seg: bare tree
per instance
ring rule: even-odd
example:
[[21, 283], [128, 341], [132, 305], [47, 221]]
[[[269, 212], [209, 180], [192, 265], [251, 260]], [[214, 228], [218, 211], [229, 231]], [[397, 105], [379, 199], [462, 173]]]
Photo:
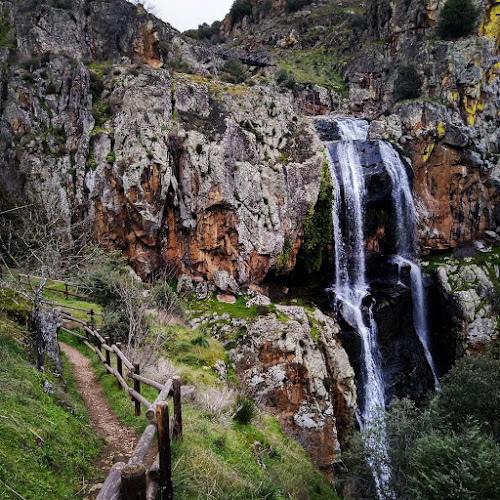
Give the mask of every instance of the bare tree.
[[[58, 351], [56, 336], [59, 321], [55, 312], [43, 309], [43, 293], [50, 278], [60, 278], [67, 272], [80, 264], [84, 257], [90, 232], [86, 230], [85, 223], [73, 226], [62, 216], [58, 206], [60, 202], [59, 197], [48, 194], [39, 205], [26, 205], [5, 207], [5, 202], [1, 205], [0, 220], [0, 264], [2, 268], [2, 282], [15, 289], [22, 296], [33, 303], [31, 321], [37, 358], [37, 366], [40, 371], [44, 371], [44, 354], [49, 351], [55, 359], [58, 372], [62, 369]], [[25, 272], [27, 281], [18, 280], [16, 274]]]

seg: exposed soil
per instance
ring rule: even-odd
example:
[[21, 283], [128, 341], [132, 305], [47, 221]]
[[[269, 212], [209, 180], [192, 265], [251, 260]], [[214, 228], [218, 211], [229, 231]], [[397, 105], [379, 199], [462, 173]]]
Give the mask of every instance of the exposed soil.
[[[106, 441], [106, 446], [101, 454], [96, 460], [94, 469], [102, 471], [101, 477], [105, 478], [114, 463], [122, 461], [127, 462], [133, 451], [139, 438], [135, 431], [120, 423], [116, 415], [109, 404], [98, 381], [92, 369], [91, 360], [76, 349], [66, 344], [60, 342], [61, 349], [66, 355], [74, 368], [74, 375], [78, 389], [82, 395], [86, 409], [96, 433]], [[102, 485], [102, 483], [87, 484], [85, 499], [95, 499]]]

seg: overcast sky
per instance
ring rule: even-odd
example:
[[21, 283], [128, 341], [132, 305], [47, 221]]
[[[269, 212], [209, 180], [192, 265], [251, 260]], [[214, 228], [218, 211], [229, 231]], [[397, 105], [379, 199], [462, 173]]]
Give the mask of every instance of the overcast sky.
[[154, 9], [154, 14], [172, 25], [179, 30], [182, 31], [193, 28], [197, 28], [199, 24], [206, 22], [210, 24], [216, 20], [222, 20], [229, 10], [234, 0], [144, 0], [144, 4], [150, 4]]

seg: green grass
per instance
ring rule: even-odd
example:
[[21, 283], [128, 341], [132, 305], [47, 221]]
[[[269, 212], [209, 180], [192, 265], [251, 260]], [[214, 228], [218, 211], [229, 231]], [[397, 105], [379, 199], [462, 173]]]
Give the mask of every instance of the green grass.
[[[254, 425], [239, 425], [233, 422], [216, 422], [213, 417], [186, 399], [183, 403], [183, 416], [184, 438], [183, 442], [175, 442], [173, 447], [174, 485], [174, 497], [179, 500], [270, 500], [293, 499], [316, 500], [338, 500], [337, 496], [323, 474], [313, 467], [305, 452], [298, 444], [284, 436], [276, 419], [268, 416], [257, 418]], [[94, 355], [75, 338], [62, 334], [60, 338], [92, 358], [93, 368], [103, 388], [104, 393], [121, 422], [142, 433], [148, 422], [144, 416], [135, 417], [132, 403], [123, 391], [118, 390], [116, 380], [108, 374]], [[200, 332], [179, 328], [179, 337], [173, 343], [178, 354], [182, 352], [181, 345], [191, 352], [192, 341]], [[148, 400], [152, 401], [159, 392], [143, 386], [141, 391]], [[213, 345], [206, 349], [205, 356], [214, 349]], [[193, 371], [209, 373], [205, 370], [194, 367]], [[220, 347], [214, 347], [219, 354], [224, 354]], [[259, 465], [259, 454], [266, 469]], [[258, 454], [256, 442], [262, 451]], [[197, 379], [196, 382], [203, 384], [204, 380]]]
[[[140, 434], [144, 431], [149, 422], [144, 415], [146, 411], [142, 408], [142, 416], [138, 417], [135, 416], [134, 405], [125, 391], [118, 389], [118, 385], [115, 377], [107, 372], [103, 365], [94, 353], [93, 353], [78, 339], [63, 332], [59, 334], [59, 340], [72, 346], [91, 359], [94, 372], [103, 389], [105, 395], [120, 421]], [[153, 402], [158, 395], [158, 391], [141, 383], [141, 393], [148, 401]], [[116, 367], [116, 357], [111, 355], [112, 367]]]
[[283, 55], [278, 66], [294, 74], [297, 82], [304, 84], [310, 84], [322, 86], [339, 92], [344, 96], [347, 91], [347, 85], [340, 75], [333, 69], [340, 62], [336, 54], [321, 48], [316, 49], [299, 50]]
[[[75, 385], [70, 366], [64, 358], [64, 377], [67, 383], [67, 391], [63, 388], [62, 380], [51, 373], [41, 374], [28, 362], [26, 353], [19, 341], [26, 334], [23, 327], [7, 318], [4, 313], [0, 313], [0, 500], [19, 498], [11, 492], [11, 488], [24, 498], [41, 500], [78, 499], [76, 492], [81, 488], [82, 478], [89, 479], [93, 474], [93, 460], [99, 453], [102, 443], [95, 435], [90, 425], [80, 396]], [[45, 380], [54, 385], [55, 393], [49, 396], [43, 392], [42, 385]], [[36, 434], [43, 439], [43, 444], [37, 441]]]
[[7, 20], [5, 18], [0, 18], [0, 47], [10, 48], [14, 48], [14, 44], [10, 38], [9, 37], [10, 32], [12, 28], [12, 26], [8, 24]]
[[175, 498], [179, 500], [255, 500], [259, 499], [274, 500], [288, 499], [333, 500], [339, 498], [324, 476], [312, 466], [303, 449], [296, 443], [284, 436], [276, 419], [269, 416], [262, 417], [253, 425], [239, 425], [235, 423], [222, 425], [208, 418], [203, 411], [190, 404], [186, 404], [183, 411], [184, 425], [184, 441], [174, 443], [173, 452]]

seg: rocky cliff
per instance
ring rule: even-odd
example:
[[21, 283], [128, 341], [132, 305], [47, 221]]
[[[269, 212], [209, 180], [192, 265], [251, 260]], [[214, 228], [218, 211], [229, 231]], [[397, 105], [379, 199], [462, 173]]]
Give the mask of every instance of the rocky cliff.
[[[223, 84], [212, 77], [218, 61], [208, 50], [186, 43], [178, 33], [143, 10], [125, 2], [97, 0], [92, 2], [4, 2], [0, 5], [5, 34], [2, 58], [2, 155], [0, 161], [1, 180], [13, 197], [22, 196], [42, 206], [68, 226], [86, 217], [94, 223], [97, 239], [110, 247], [122, 250], [142, 277], [147, 277], [156, 267], [166, 263], [192, 275], [210, 280], [216, 269], [226, 270], [242, 284], [261, 281], [272, 268], [278, 273], [293, 268], [300, 241], [303, 215], [316, 203], [324, 157], [313, 126], [298, 114], [298, 102], [292, 94], [256, 85], [252, 87]], [[191, 74], [174, 73], [175, 68]]]
[[[253, 67], [252, 86], [221, 83], [216, 77], [224, 63], [213, 48], [195, 44], [139, 7], [117, 0], [23, 2], [1, 2], [2, 28], [2, 154], [0, 162], [3, 183], [9, 192], [46, 205], [48, 213], [58, 212], [70, 232], [72, 223], [88, 217], [95, 226], [98, 239], [111, 247], [121, 249], [144, 278], [164, 262], [207, 280], [221, 267], [243, 284], [262, 281], [270, 271], [278, 275], [292, 270], [301, 244], [303, 215], [317, 202], [323, 158], [321, 142], [307, 116], [330, 112], [360, 116], [372, 120], [371, 138], [386, 138], [397, 144], [412, 164], [420, 214], [420, 241], [423, 252], [450, 248], [483, 236], [484, 230], [496, 230], [498, 223], [498, 100], [500, 96], [496, 6], [488, 2], [481, 3], [481, 22], [472, 36], [456, 41], [440, 40], [436, 33], [436, 20], [443, 2], [410, 2], [407, 16], [398, 3], [372, 1], [364, 7], [357, 3], [320, 2], [291, 14], [278, 3], [268, 15], [261, 14], [246, 31], [226, 20], [226, 54], [259, 58], [297, 74], [299, 86], [292, 91], [273, 82], [276, 67]], [[400, 66], [412, 60], [422, 79], [421, 98], [395, 103], [394, 86]], [[279, 37], [267, 37], [271, 25], [281, 37], [296, 32], [297, 43], [285, 45]], [[320, 69], [324, 66], [333, 68], [333, 73]]]
[[[329, 280], [323, 232], [329, 240], [332, 226], [317, 224], [321, 193], [332, 189], [325, 171], [325, 153], [316, 115], [353, 116], [370, 120], [370, 139], [389, 139], [407, 160], [418, 208], [419, 241], [423, 254], [452, 249], [482, 238], [494, 242], [500, 233], [499, 191], [500, 173], [498, 136], [500, 88], [498, 4], [490, 0], [477, 2], [482, 15], [472, 35], [453, 41], [440, 39], [435, 25], [444, 0], [316, 2], [290, 13], [282, 0], [235, 23], [229, 18], [223, 23], [224, 46], [211, 47], [191, 41], [141, 8], [120, 0], [0, 1], [0, 189], [15, 201], [33, 204], [74, 238], [83, 220], [92, 226], [95, 240], [126, 255], [137, 272], [145, 279], [165, 264], [184, 277], [180, 282], [205, 299], [218, 287], [222, 300], [235, 300], [234, 295], [268, 279], [302, 277], [299, 265], [305, 247], [323, 272], [317, 280]], [[322, 314], [293, 309], [286, 323], [271, 315], [258, 318], [231, 354], [240, 378], [281, 421], [284, 429], [304, 444], [318, 466], [328, 468], [351, 426], [356, 405], [353, 373], [339, 339], [338, 323]], [[482, 349], [496, 329], [495, 292], [491, 277], [476, 269], [453, 269], [454, 263], [436, 273], [436, 302], [458, 317], [453, 326], [453, 355], [443, 346], [443, 367], [458, 353]], [[383, 367], [391, 395], [418, 395], [433, 384], [427, 374], [411, 367], [423, 364], [411, 322], [408, 286], [382, 290], [375, 314], [384, 331], [381, 338], [388, 361]], [[389, 207], [381, 201], [388, 185], [380, 184], [379, 196], [369, 200], [375, 217], [368, 220], [368, 249], [374, 256], [391, 251]], [[411, 63], [420, 79], [419, 97], [399, 101], [394, 91], [400, 68]], [[362, 152], [372, 186], [379, 182], [380, 160], [368, 149]], [[227, 83], [230, 57], [244, 60], [244, 68], [237, 67], [239, 84]], [[445, 332], [451, 322], [440, 322], [435, 331]]]

